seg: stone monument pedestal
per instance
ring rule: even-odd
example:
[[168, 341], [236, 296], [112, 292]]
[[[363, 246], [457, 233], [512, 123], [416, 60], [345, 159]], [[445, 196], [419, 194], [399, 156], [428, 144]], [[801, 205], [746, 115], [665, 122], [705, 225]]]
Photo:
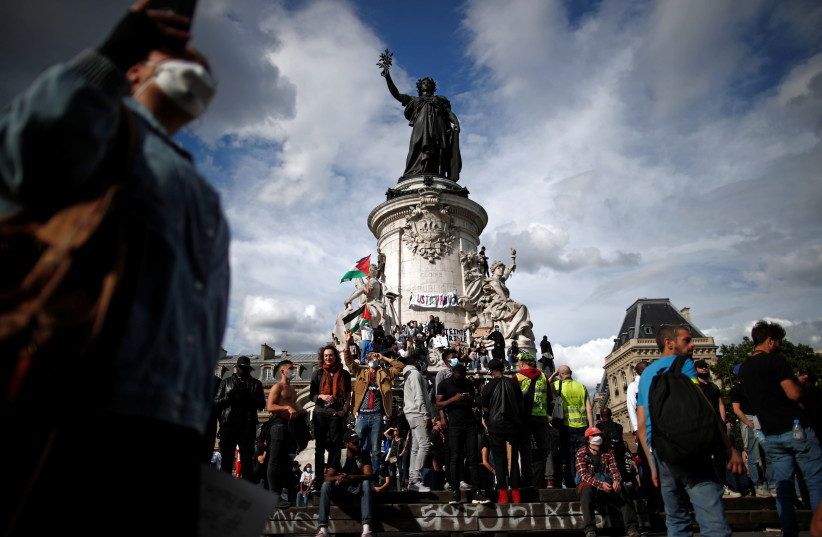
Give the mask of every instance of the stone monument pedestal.
[[479, 204], [469, 199], [467, 189], [448, 179], [435, 176], [420, 176], [405, 179], [387, 192], [388, 200], [375, 208], [368, 217], [368, 226], [378, 241], [378, 246], [386, 257], [384, 281], [386, 290], [397, 294], [394, 304], [395, 323], [403, 324], [415, 320], [425, 323], [430, 315], [438, 316], [447, 328], [468, 329], [466, 311], [458, 304], [457, 297], [464, 295], [464, 271], [460, 261], [459, 251], [478, 250], [480, 235], [488, 221], [487, 213]]

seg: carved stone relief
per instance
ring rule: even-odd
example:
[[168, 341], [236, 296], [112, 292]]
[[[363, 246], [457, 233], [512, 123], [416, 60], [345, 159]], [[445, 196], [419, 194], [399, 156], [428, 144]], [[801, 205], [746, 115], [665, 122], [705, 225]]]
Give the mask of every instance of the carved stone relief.
[[419, 201], [411, 213], [405, 220], [403, 240], [410, 251], [414, 254], [422, 257], [433, 263], [449, 254], [455, 239], [453, 218], [450, 214], [450, 206], [441, 203], [439, 194], [436, 190], [427, 189], [420, 192]]

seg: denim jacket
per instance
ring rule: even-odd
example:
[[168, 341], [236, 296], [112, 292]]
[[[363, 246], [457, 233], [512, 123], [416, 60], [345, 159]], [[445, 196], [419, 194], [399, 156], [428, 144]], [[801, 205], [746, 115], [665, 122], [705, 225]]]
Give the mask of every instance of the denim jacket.
[[[112, 353], [116, 366], [113, 399], [105, 406], [108, 410], [162, 420], [203, 432], [209, 415], [213, 393], [213, 378], [226, 321], [229, 276], [228, 257], [229, 233], [217, 192], [197, 172], [188, 154], [172, 140], [148, 110], [129, 98], [125, 103], [134, 111], [138, 125], [137, 148], [132, 173], [134, 203], [145, 216], [148, 238], [144, 272], [123, 340]], [[32, 206], [58, 206], [74, 201], [105, 154], [107, 143], [115, 131], [122, 101], [130, 89], [123, 72], [101, 54], [86, 50], [70, 61], [51, 68], [0, 112], [0, 216]]]

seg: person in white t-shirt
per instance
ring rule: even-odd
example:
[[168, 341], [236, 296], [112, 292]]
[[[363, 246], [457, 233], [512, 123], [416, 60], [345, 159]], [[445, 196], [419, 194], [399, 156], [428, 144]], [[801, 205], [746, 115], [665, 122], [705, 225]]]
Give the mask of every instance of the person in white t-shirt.
[[640, 361], [635, 367], [636, 375], [634, 379], [627, 388], [626, 394], [628, 411], [632, 427], [632, 431], [636, 434], [637, 428], [637, 398], [638, 390], [641, 374], [648, 365], [650, 365], [648, 361]]

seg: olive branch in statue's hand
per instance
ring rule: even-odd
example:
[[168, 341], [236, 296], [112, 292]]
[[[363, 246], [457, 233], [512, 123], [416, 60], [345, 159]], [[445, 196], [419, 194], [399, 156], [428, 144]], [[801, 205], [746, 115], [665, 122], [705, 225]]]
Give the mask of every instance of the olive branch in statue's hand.
[[385, 77], [388, 75], [392, 62], [393, 53], [389, 49], [385, 49], [385, 51], [380, 54], [380, 59], [376, 65], [382, 68], [381, 76]]

